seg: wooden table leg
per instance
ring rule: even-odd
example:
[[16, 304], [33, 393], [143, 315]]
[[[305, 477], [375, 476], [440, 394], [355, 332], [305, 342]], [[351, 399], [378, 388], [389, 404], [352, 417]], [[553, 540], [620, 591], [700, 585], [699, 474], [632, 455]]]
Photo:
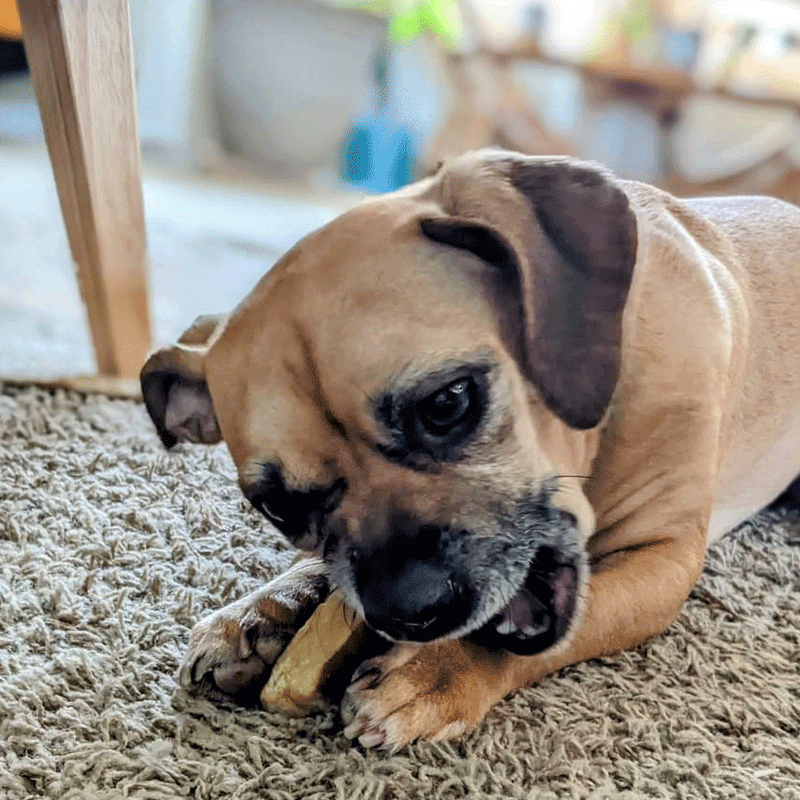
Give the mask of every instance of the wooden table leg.
[[132, 378], [138, 374], [150, 344], [146, 247], [128, 5], [126, 0], [18, 0], [25, 46], [38, 101], [68, 237], [86, 307], [99, 373]]

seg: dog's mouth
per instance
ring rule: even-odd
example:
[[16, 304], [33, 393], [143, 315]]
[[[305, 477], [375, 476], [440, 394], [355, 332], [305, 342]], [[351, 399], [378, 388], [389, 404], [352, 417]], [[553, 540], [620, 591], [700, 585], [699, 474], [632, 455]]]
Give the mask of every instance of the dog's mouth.
[[476, 643], [493, 650], [504, 649], [519, 655], [533, 655], [549, 648], [561, 639], [567, 633], [576, 610], [580, 577], [579, 560], [565, 560], [551, 548], [542, 547], [537, 552], [522, 586], [507, 605], [483, 626], [468, 637]]

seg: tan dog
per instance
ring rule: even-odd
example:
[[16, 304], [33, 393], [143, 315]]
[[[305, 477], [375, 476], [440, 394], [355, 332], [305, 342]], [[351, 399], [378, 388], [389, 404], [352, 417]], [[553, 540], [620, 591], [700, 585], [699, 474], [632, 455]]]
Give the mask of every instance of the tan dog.
[[708, 543], [779, 495], [800, 472], [800, 210], [765, 197], [680, 201], [648, 185], [620, 180], [594, 164], [485, 150], [449, 161], [435, 175], [396, 193], [365, 202], [303, 240], [275, 266], [228, 318], [199, 320], [177, 345], [152, 355], [141, 375], [146, 405], [166, 446], [181, 440], [228, 443], [246, 497], [298, 547], [313, 554], [259, 592], [216, 613], [194, 628], [181, 678], [190, 690], [238, 695], [260, 688], [284, 643], [333, 581], [394, 647], [358, 670], [342, 704], [348, 734], [366, 745], [395, 746], [419, 737], [452, 737], [472, 727], [505, 695], [573, 662], [628, 648], [664, 630], [674, 620], [701, 571]]

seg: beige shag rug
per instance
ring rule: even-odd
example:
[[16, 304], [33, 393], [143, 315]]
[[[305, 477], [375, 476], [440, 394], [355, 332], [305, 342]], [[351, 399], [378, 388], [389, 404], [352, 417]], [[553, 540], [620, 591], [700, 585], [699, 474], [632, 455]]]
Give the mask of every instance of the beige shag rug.
[[241, 499], [225, 448], [180, 447], [170, 454], [162, 450], [139, 404], [8, 386], [0, 395], [0, 797], [10, 800], [39, 797], [67, 800], [114, 798], [225, 800], [320, 798], [367, 800], [458, 798], [800, 798], [800, 525], [783, 511], [761, 516], [713, 548], [703, 577], [678, 621], [655, 641], [635, 651], [570, 668], [498, 706], [478, 731], [453, 744], [418, 743], [391, 757], [358, 749], [344, 739], [334, 713], [298, 721], [253, 710], [218, 708], [179, 691], [175, 677], [190, 627], [201, 615], [256, 587], [289, 560], [290, 552]]

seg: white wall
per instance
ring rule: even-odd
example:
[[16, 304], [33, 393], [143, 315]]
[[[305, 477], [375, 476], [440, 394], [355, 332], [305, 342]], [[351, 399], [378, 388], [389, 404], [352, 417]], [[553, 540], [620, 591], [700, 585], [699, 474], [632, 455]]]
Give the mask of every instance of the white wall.
[[166, 151], [173, 157], [188, 160], [192, 151], [200, 109], [203, 102], [201, 72], [204, 61], [206, 0], [129, 0], [138, 95], [140, 135], [144, 146]]

